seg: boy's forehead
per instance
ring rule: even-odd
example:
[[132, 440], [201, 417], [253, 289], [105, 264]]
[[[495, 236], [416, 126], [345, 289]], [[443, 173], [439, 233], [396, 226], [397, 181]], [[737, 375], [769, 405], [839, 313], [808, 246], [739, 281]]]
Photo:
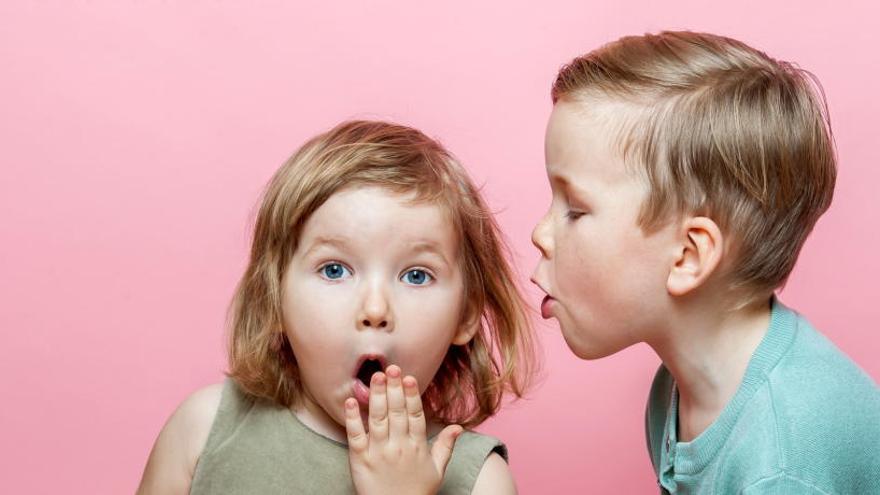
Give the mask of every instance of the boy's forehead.
[[589, 170], [596, 172], [601, 170], [617, 177], [621, 172], [629, 176], [631, 171], [624, 163], [624, 140], [628, 138], [635, 116], [634, 104], [621, 102], [610, 98], [591, 98], [575, 100], [561, 100], [555, 105], [548, 125], [545, 143], [545, 155], [548, 177], [562, 185], [576, 182], [576, 177]]
[[599, 96], [586, 96], [575, 99], [567, 99], [559, 100], [554, 106], [547, 130], [548, 138], [551, 133], [558, 134], [587, 134], [591, 136], [605, 138], [610, 142], [614, 142], [644, 116], [644, 107], [637, 103], [618, 98]]

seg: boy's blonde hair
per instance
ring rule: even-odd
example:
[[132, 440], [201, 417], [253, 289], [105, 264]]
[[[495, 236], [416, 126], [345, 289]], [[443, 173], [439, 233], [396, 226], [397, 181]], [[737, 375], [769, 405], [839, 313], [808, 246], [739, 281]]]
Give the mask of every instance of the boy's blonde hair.
[[593, 98], [610, 98], [631, 107], [619, 136], [620, 151], [628, 162], [638, 163], [650, 187], [638, 224], [648, 232], [678, 215], [695, 214], [711, 217], [727, 235], [732, 234], [735, 258], [730, 275], [731, 288], [746, 295], [743, 302], [768, 295], [787, 280], [807, 235], [831, 203], [836, 175], [835, 156], [825, 100], [814, 76], [790, 63], [775, 60], [741, 42], [716, 35], [688, 32], [664, 32], [654, 35], [625, 37], [575, 59], [560, 70], [552, 90], [553, 103], [561, 100], [584, 101]]
[[256, 220], [249, 264], [238, 286], [230, 309], [231, 333], [229, 352], [229, 374], [245, 392], [290, 407], [302, 394], [296, 359], [284, 333], [281, 304], [283, 274], [297, 247], [299, 235], [307, 219], [335, 192], [350, 187], [374, 184], [398, 193], [415, 193], [415, 201], [437, 204], [447, 210], [460, 244], [459, 253], [464, 282], [465, 323], [479, 321], [479, 329], [469, 344], [451, 347], [424, 396], [425, 405], [439, 421], [475, 426], [496, 412], [506, 391], [521, 397], [534, 366], [534, 352], [525, 305], [506, 259], [507, 251], [493, 217], [463, 168], [440, 144], [413, 128], [382, 122], [348, 121], [308, 141], [284, 163], [268, 184]]

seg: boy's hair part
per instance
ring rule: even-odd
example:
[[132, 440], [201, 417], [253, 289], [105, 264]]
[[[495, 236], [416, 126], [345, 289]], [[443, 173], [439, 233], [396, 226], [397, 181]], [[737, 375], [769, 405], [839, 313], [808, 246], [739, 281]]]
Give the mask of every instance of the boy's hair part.
[[426, 407], [439, 421], [472, 427], [496, 413], [506, 392], [522, 397], [535, 366], [534, 346], [524, 302], [508, 262], [508, 249], [488, 208], [462, 166], [439, 143], [413, 128], [384, 122], [350, 120], [308, 141], [281, 166], [266, 187], [255, 222], [249, 264], [238, 286], [230, 308], [229, 376], [247, 393], [289, 407], [301, 397], [302, 387], [293, 350], [283, 331], [282, 298], [282, 277], [298, 245], [298, 238], [307, 219], [333, 194], [347, 187], [378, 186], [400, 194], [414, 193], [416, 202], [438, 204], [448, 212], [458, 239], [464, 290], [465, 310], [460, 324], [478, 324], [476, 335], [464, 346], [451, 345], [435, 377], [423, 396]]
[[625, 160], [636, 165], [650, 187], [638, 224], [648, 232], [684, 214], [711, 217], [727, 235], [734, 256], [729, 275], [730, 289], [746, 295], [747, 301], [767, 296], [786, 282], [808, 233], [831, 204], [836, 176], [835, 152], [824, 94], [815, 77], [791, 63], [777, 60], [736, 40], [711, 34], [688, 32], [665, 32], [622, 38], [575, 59], [560, 70], [552, 89], [552, 101], [585, 102], [609, 99], [624, 103], [628, 107], [617, 143]]

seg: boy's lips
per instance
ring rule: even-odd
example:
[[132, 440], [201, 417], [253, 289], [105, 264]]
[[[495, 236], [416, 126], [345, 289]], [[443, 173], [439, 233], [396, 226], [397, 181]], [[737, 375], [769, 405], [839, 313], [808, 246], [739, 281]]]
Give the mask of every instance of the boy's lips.
[[548, 319], [553, 316], [551, 312], [554, 304], [555, 303], [555, 299], [548, 295], [543, 299], [541, 306], [541, 315], [544, 319]]
[[541, 315], [544, 319], [548, 319], [552, 317], [551, 311], [555, 300], [549, 293], [549, 291], [539, 282], [534, 275], [531, 280], [541, 291], [547, 294], [542, 301], [541, 306]]

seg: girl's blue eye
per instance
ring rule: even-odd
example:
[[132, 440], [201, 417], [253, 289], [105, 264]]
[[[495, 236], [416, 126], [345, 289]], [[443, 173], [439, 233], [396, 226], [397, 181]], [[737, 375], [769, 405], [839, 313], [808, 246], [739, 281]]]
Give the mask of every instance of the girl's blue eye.
[[350, 275], [349, 270], [343, 265], [339, 263], [330, 263], [323, 266], [320, 271], [325, 278], [332, 280], [338, 280]]
[[424, 270], [416, 269], [407, 271], [403, 276], [402, 279], [407, 283], [414, 285], [425, 285], [434, 278]]

